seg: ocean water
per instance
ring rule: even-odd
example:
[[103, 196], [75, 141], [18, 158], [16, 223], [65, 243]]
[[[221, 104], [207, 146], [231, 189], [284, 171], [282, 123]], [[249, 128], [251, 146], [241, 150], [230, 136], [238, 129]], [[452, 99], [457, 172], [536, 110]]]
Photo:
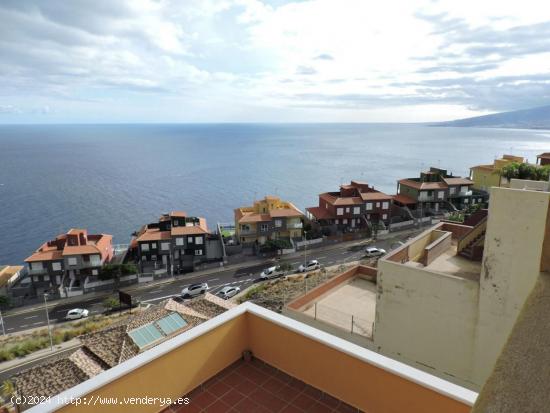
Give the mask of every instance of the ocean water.
[[490, 162], [497, 156], [511, 152], [534, 160], [537, 153], [550, 150], [550, 131], [433, 127], [418, 125], [382, 124], [169, 124], [163, 125], [64, 125], [0, 126], [0, 264], [18, 264], [43, 242], [72, 227], [88, 228], [91, 233], [101, 232], [113, 234], [115, 243], [128, 243], [131, 233], [143, 224], [154, 221], [161, 213], [173, 210], [183, 210], [193, 215], [205, 216], [212, 230], [217, 222], [232, 222], [234, 208], [248, 204], [266, 194], [275, 194], [292, 201], [300, 208], [317, 205], [317, 196], [320, 192], [337, 190], [339, 185], [352, 179], [364, 180], [391, 194], [395, 193], [397, 179], [418, 175], [421, 169], [437, 165], [459, 175], [468, 175], [470, 166]]

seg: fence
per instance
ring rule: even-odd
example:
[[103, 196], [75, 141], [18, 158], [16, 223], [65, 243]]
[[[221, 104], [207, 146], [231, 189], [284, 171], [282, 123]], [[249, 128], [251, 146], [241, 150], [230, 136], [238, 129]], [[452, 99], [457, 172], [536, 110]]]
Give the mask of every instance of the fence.
[[317, 239], [313, 239], [302, 241], [295, 242], [296, 248], [300, 248], [306, 245], [308, 246], [321, 243], [323, 242], [323, 238], [315, 238]]

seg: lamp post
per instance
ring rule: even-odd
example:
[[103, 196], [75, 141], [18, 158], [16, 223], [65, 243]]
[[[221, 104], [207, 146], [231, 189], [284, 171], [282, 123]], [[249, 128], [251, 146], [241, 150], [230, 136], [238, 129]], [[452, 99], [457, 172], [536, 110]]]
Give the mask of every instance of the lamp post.
[[0, 323], [2, 326], [2, 331], [4, 336], [6, 335], [5, 330], [4, 321], [2, 316], [2, 312], [0, 310]]
[[308, 266], [307, 265], [307, 231], [304, 230], [304, 242], [305, 240], [304, 247], [304, 267]]
[[47, 302], [47, 298], [48, 294], [46, 293], [44, 293], [44, 299], [46, 315], [47, 320], [47, 324], [49, 336], [51, 351], [53, 351], [53, 341], [50, 327], [50, 323], [48, 311]]

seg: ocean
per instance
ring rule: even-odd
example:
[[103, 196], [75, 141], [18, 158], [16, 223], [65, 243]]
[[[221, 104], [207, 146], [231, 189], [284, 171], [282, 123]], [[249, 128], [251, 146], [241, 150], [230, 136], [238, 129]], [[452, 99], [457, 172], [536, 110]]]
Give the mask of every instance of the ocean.
[[468, 176], [470, 166], [492, 162], [495, 157], [508, 153], [524, 156], [534, 163], [537, 153], [550, 151], [550, 131], [438, 127], [396, 124], [143, 124], [124, 125], [0, 125], [0, 264], [18, 264], [44, 242], [73, 227], [86, 228], [92, 233], [113, 233], [115, 243], [128, 243], [132, 232], [146, 223], [155, 221], [161, 213], [173, 210], [185, 210], [188, 214], [206, 217], [210, 228], [214, 230], [216, 222], [233, 222], [233, 208], [249, 204], [268, 193], [293, 201], [300, 209], [318, 204], [318, 193], [337, 190], [340, 184], [354, 179], [367, 181], [378, 189], [393, 195], [397, 179], [417, 176], [421, 170], [433, 166], [445, 168], [457, 175]]

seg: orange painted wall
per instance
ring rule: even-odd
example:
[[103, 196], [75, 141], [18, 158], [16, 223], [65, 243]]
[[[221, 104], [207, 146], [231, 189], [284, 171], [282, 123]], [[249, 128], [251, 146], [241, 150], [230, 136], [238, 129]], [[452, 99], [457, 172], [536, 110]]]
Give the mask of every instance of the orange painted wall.
[[470, 411], [470, 407], [431, 390], [359, 360], [346, 354], [269, 322], [251, 314], [246, 314], [249, 327], [250, 346], [255, 356], [277, 368], [327, 393], [369, 413], [465, 413]]

